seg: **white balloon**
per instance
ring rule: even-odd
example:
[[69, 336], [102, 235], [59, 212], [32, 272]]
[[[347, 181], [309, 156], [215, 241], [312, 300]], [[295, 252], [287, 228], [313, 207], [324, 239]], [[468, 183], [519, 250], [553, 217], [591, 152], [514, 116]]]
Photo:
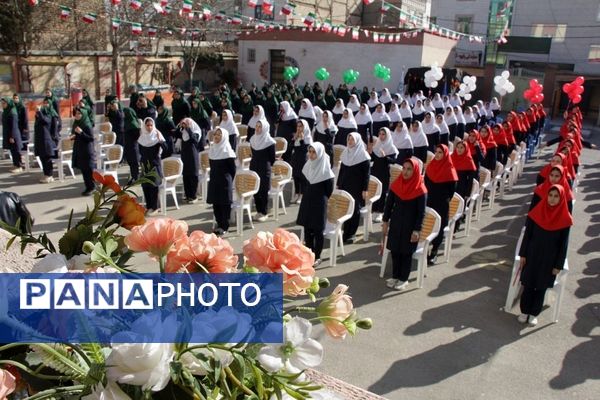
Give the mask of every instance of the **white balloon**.
[[441, 71], [435, 75], [433, 76], [437, 79], [435, 80], [439, 80], [442, 79], [443, 75], [443, 74]]
[[467, 86], [463, 83], [462, 82], [459, 86], [459, 89], [462, 91], [464, 91], [466, 87]]
[[432, 76], [432, 72], [431, 70], [427, 70], [424, 75], [424, 76], [426, 79]]
[[494, 79], [494, 83], [496, 84], [500, 84], [500, 80], [503, 78], [500, 76], [495, 76]]
[[471, 94], [467, 93], [466, 95], [465, 93], [464, 99], [467, 100], [471, 100], [472, 96]]
[[473, 91], [476, 90], [476, 85], [473, 83], [469, 85], [469, 91]]
[[503, 78], [507, 79], [511, 76], [510, 75], [509, 71], [506, 70], [502, 72], [501, 75]]
[[438, 86], [438, 82], [437, 81], [433, 81], [431, 84], [431, 85], [432, 88], [436, 88]]
[[499, 91], [499, 93], [502, 97], [503, 96], [507, 94], [507, 91], [504, 89], [501, 89], [501, 91]]
[[500, 86], [504, 86], [506, 84], [507, 80], [505, 78], [501, 77], [500, 78], [498, 82], [498, 83]]
[[507, 93], [513, 93], [515, 90], [515, 86], [513, 85], [509, 86], [511, 87], [506, 88]]

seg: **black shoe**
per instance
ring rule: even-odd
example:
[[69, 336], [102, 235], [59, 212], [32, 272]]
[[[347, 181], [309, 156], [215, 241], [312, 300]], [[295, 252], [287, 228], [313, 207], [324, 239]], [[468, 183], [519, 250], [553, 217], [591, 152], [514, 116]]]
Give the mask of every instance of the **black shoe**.
[[437, 256], [432, 256], [434, 257], [428, 257], [427, 260], [427, 265], [430, 266], [435, 265], [437, 261]]
[[347, 237], [349, 238], [344, 238], [343, 241], [344, 244], [353, 244], [354, 240], [354, 238], [352, 237]]
[[93, 189], [91, 190], [86, 190], [80, 194], [83, 196], [89, 196], [93, 194], [94, 190]]
[[216, 236], [220, 237], [224, 235], [225, 231], [223, 229], [219, 228], [218, 228], [213, 231], [213, 232]]

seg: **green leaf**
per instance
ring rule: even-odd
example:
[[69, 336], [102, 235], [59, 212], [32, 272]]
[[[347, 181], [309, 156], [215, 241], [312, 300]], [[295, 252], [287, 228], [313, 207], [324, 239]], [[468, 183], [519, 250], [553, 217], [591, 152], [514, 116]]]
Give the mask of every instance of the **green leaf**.
[[109, 257], [118, 249], [118, 245], [117, 241], [111, 238], [109, 238], [106, 242], [106, 243], [105, 247], [107, 256], [109, 256]]
[[255, 387], [258, 395], [261, 399], [265, 397], [265, 390], [263, 381], [262, 377], [262, 373], [260, 369], [252, 362], [250, 362], [250, 363], [254, 377]]
[[295, 399], [300, 400], [304, 400], [307, 398], [306, 397], [297, 391], [286, 385], [283, 385], [283, 389], [287, 392], [286, 393]]
[[62, 374], [70, 377], [74, 380], [76, 380], [86, 384], [91, 383], [88, 377], [89, 367], [86, 365], [81, 363], [79, 358], [69, 351], [65, 345], [61, 344], [37, 344], [31, 345], [31, 349], [40, 356], [44, 365], [49, 367]]
[[17, 237], [18, 236], [14, 236], [12, 237], [8, 240], [8, 241], [6, 245], [6, 251], [8, 251], [14, 242]]

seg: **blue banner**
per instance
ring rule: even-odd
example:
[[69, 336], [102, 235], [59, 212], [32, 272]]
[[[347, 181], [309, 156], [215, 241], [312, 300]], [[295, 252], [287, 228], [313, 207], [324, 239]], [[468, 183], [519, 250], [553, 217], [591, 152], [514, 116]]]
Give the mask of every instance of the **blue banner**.
[[58, 274], [5, 274], [0, 274], [0, 343], [26, 342], [117, 343], [281, 343], [283, 339], [283, 283], [281, 274], [110, 274], [100, 273], [82, 274], [78, 273]]

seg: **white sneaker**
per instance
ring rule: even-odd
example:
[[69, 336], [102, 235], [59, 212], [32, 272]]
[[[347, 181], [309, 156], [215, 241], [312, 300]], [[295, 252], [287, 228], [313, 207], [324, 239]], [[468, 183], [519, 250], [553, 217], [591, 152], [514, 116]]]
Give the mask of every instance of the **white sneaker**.
[[263, 222], [267, 221], [268, 217], [269, 216], [265, 215], [261, 214], [257, 219], [258, 220], [256, 221]]
[[151, 216], [155, 216], [159, 214], [159, 210], [157, 209], [153, 209], [155, 210], [148, 210], [148, 211], [147, 215]]
[[391, 279], [387, 279], [386, 284], [387, 287], [390, 288], [394, 288], [394, 287], [399, 280], [397, 279], [389, 278]]
[[45, 176], [38, 181], [41, 183], [49, 183], [54, 182], [54, 178], [51, 176]]
[[17, 174], [23, 172], [23, 168], [19, 167], [16, 167], [9, 170], [9, 172], [13, 174]]
[[538, 320], [537, 317], [533, 316], [534, 315], [529, 315], [528, 318], [528, 324], [531, 326], [536, 326], [538, 324]]
[[290, 203], [295, 204], [298, 199], [298, 195], [297, 194], [293, 194], [292, 199], [291, 197]]
[[393, 289], [396, 290], [401, 291], [405, 289], [408, 285], [408, 281], [402, 281], [398, 280], [398, 282], [394, 285]]
[[376, 223], [381, 223], [382, 221], [382, 217], [383, 217], [382, 213], [376, 213], [374, 216], [373, 221]]
[[528, 318], [528, 315], [526, 314], [520, 314], [518, 317], [518, 321], [521, 323], [526, 323]]

